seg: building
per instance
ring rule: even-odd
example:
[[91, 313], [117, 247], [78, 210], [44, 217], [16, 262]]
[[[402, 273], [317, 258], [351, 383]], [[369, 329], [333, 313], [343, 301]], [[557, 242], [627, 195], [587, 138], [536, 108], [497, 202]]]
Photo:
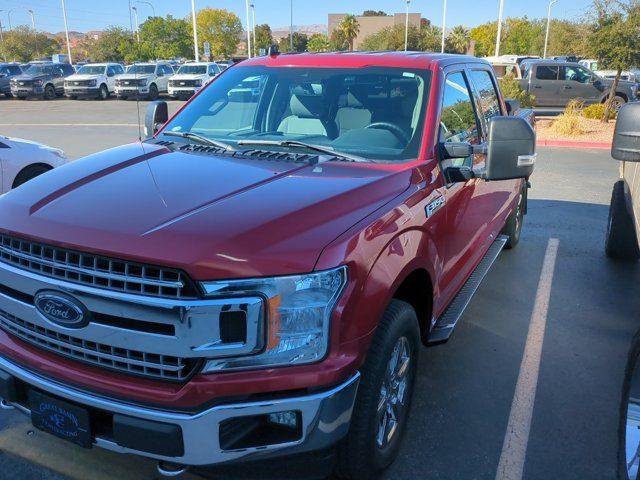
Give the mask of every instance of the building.
[[[405, 25], [406, 17], [406, 13], [396, 13], [396, 14], [381, 16], [357, 16], [359, 27], [359, 33], [354, 42], [354, 49], [358, 50], [359, 46], [365, 38], [386, 28], [396, 25]], [[328, 34], [330, 35], [338, 26], [344, 17], [349, 14], [343, 13], [334, 13], [328, 15]], [[409, 13], [409, 24], [419, 28], [422, 17], [420, 13]]]

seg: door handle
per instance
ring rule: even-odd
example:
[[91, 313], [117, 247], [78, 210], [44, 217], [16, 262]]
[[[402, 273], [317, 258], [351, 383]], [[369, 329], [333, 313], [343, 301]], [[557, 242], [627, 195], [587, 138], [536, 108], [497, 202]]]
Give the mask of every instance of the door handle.
[[543, 87], [539, 85], [534, 85], [534, 88], [539, 89]]
[[564, 85], [563, 88], [564, 89], [572, 89], [572, 87], [568, 85]]

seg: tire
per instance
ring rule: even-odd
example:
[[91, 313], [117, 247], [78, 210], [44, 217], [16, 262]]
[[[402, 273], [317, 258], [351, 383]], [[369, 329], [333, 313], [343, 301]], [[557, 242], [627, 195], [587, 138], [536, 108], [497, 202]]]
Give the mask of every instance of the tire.
[[9, 98], [13, 98], [13, 94], [10, 92], [5, 92], [5, 94], [4, 95]]
[[[634, 452], [637, 452], [638, 443], [629, 446], [629, 452], [627, 452], [627, 440], [633, 441], [637, 441], [637, 436], [633, 435], [633, 431], [637, 429], [637, 421], [633, 420], [636, 415], [629, 416], [629, 404], [632, 381], [635, 387], [636, 393], [640, 382], [640, 365], [637, 363], [640, 356], [640, 337], [637, 333], [632, 341], [626, 365], [619, 416], [619, 425], [618, 432], [619, 438], [618, 461], [618, 478], [626, 480], [630, 479], [630, 470], [628, 467]], [[629, 425], [631, 435], [627, 437], [627, 428]], [[638, 461], [634, 462], [636, 467], [633, 473], [637, 473], [637, 469]], [[637, 412], [639, 406], [636, 402], [634, 410]], [[639, 478], [634, 474], [633, 479]]]
[[102, 84], [100, 87], [98, 97], [99, 100], [107, 100], [109, 97], [109, 93], [108, 89], [106, 85]]
[[52, 100], [56, 98], [56, 92], [54, 86], [50, 84], [49, 84], [45, 86], [45, 87], [43, 96], [44, 100]]
[[27, 97], [23, 96], [18, 96], [17, 98], [21, 100], [26, 100]]
[[512, 249], [516, 247], [520, 240], [527, 200], [527, 186], [525, 181], [523, 181], [516, 207], [507, 219], [503, 228], [501, 234], [509, 237], [505, 245], [505, 249]]
[[16, 188], [31, 180], [36, 177], [45, 173], [51, 169], [49, 167], [42, 165], [35, 165], [26, 168], [19, 173], [16, 177], [13, 184], [12, 188]]
[[126, 101], [128, 97], [126, 96], [119, 96], [117, 97], [119, 100], [123, 100]]
[[609, 212], [605, 245], [606, 254], [611, 258], [634, 261], [640, 259], [640, 250], [635, 229], [635, 224], [631, 207], [627, 201], [627, 197], [625, 193], [626, 185], [624, 180], [620, 180], [615, 183], [613, 188]]
[[[416, 312], [408, 303], [392, 299], [377, 329], [364, 365], [361, 370], [361, 378], [353, 411], [349, 433], [338, 450], [338, 463], [336, 471], [338, 477], [345, 479], [369, 479], [389, 466], [397, 457], [409, 414], [419, 355], [420, 335]], [[386, 413], [390, 411], [395, 412], [395, 428], [383, 429], [383, 424], [393, 426], [392, 422]], [[397, 354], [402, 351], [408, 355], [399, 355], [406, 360], [399, 364]], [[391, 370], [396, 372], [395, 379], [390, 374]], [[382, 422], [386, 417], [387, 423]]]
[[159, 96], [159, 94], [157, 86], [155, 84], [151, 84], [149, 87], [148, 99], [152, 101], [157, 99]]
[[627, 103], [627, 100], [623, 97], [619, 95], [616, 95], [613, 100], [613, 108], [615, 112], [619, 111], [621, 107]]
[[69, 98], [72, 100], [76, 100], [79, 98], [76, 96], [70, 96]]

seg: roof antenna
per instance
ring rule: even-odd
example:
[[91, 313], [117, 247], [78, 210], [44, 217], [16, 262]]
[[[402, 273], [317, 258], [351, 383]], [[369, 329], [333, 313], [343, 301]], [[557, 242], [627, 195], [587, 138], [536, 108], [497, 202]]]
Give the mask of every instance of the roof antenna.
[[[136, 85], [136, 93], [135, 97], [136, 101], [137, 118], [138, 128], [138, 141], [141, 142], [142, 140], [142, 134], [141, 119], [139, 99], [138, 88], [137, 69], [135, 69], [134, 74], [134, 78]], [[133, 27], [132, 9], [131, 0], [128, 0], [130, 27], [132, 39], [135, 37]], [[140, 59], [139, 58], [140, 54], [140, 49], [139, 38], [138, 36], [137, 41], [133, 40], [136, 46], [136, 58]], [[134, 67], [136, 62], [134, 60]], [[142, 148], [144, 149], [144, 145]]]

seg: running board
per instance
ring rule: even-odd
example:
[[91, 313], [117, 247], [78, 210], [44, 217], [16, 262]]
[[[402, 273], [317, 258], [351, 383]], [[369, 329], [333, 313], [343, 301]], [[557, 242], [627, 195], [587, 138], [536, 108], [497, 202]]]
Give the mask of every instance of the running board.
[[499, 255], [508, 239], [506, 235], [499, 235], [489, 248], [485, 255], [470, 276], [466, 282], [442, 314], [436, 321], [434, 327], [428, 335], [426, 345], [432, 345], [445, 342], [449, 339], [473, 296], [476, 292], [485, 276]]

